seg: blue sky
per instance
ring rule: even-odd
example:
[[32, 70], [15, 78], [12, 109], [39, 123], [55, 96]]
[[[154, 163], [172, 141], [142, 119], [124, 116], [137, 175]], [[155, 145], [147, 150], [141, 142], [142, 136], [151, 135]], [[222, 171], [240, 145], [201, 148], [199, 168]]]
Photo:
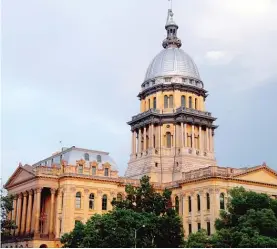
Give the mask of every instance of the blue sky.
[[[65, 147], [73, 146], [108, 151], [118, 164], [121, 176], [123, 175], [129, 158], [131, 141], [130, 129], [126, 123], [131, 117], [139, 112], [139, 101], [136, 97], [150, 61], [162, 48], [161, 43], [165, 36], [164, 26], [166, 19], [168, 4], [166, 0], [103, 1], [80, 0], [41, 0], [3, 0], [2, 5], [2, 95], [1, 99], [2, 115], [1, 158], [3, 183], [13, 173], [19, 162], [31, 164], [60, 150], [60, 139]], [[202, 79], [209, 94], [206, 105], [208, 111], [218, 118], [215, 145], [218, 164], [222, 166], [242, 167], [258, 165], [264, 162], [277, 171], [276, 144], [277, 136], [277, 1], [263, 0], [184, 0], [174, 0], [173, 7], [176, 22], [179, 26], [178, 34], [183, 44], [182, 48], [195, 60]]]

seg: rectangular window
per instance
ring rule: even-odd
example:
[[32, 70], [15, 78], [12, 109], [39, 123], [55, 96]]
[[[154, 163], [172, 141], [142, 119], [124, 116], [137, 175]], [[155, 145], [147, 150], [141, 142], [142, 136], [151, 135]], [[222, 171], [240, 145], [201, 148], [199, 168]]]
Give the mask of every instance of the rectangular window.
[[196, 224], [198, 225], [198, 232], [201, 228], [201, 223]]
[[211, 233], [210, 222], [207, 222], [207, 234], [210, 235]]
[[89, 209], [93, 210], [94, 208], [94, 200], [92, 199], [90, 200], [89, 201]]
[[92, 175], [96, 175], [96, 167], [94, 166], [92, 166]]
[[189, 224], [189, 234], [193, 233], [192, 232], [192, 224]]
[[78, 174], [83, 174], [83, 167], [84, 166], [80, 165], [78, 167]]
[[60, 237], [59, 235], [60, 238], [62, 231], [62, 219], [58, 220], [60, 221], [59, 233]]
[[62, 193], [61, 200], [61, 211], [63, 209], [64, 195], [64, 193]]
[[110, 169], [106, 168], [105, 167], [104, 176], [109, 176], [109, 170]]

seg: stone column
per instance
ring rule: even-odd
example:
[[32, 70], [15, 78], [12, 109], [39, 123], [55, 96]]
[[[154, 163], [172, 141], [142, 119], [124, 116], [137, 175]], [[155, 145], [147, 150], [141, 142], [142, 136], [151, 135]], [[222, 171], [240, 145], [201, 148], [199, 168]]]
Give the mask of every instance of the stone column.
[[212, 129], [209, 129], [209, 146], [211, 153], [212, 151]]
[[141, 128], [139, 128], [138, 143], [138, 153], [141, 153], [142, 149], [141, 147], [142, 139], [142, 135]]
[[17, 228], [15, 234], [16, 235], [18, 235], [20, 230], [21, 215], [22, 201], [22, 196], [21, 192], [18, 196], [17, 206], [16, 221]]
[[211, 151], [214, 152], [214, 142], [213, 131], [214, 130], [210, 129], [210, 133], [211, 145]]
[[206, 127], [206, 151], [209, 151], [209, 129], [210, 128]]
[[144, 145], [143, 151], [146, 151], [146, 143], [147, 145], [146, 140], [146, 128], [145, 126], [143, 131], [144, 141], [143, 145]]
[[192, 149], [195, 149], [195, 136], [194, 129], [194, 125], [192, 125], [192, 134], [191, 132], [192, 140]]
[[57, 194], [57, 199], [56, 212], [57, 216], [56, 214], [55, 225], [55, 238], [59, 238], [60, 236], [60, 217], [59, 217], [62, 210], [61, 211], [61, 207], [62, 199], [61, 201], [62, 195], [62, 189], [58, 189]]
[[155, 143], [153, 143], [154, 129], [153, 124], [151, 124], [150, 127], [150, 146], [148, 147], [153, 148], [153, 144]]
[[135, 154], [136, 153], [135, 148], [135, 131], [132, 131], [132, 146], [131, 144], [132, 148], [132, 154]]
[[184, 137], [183, 135], [184, 139], [184, 146], [187, 147], [187, 125], [188, 124], [184, 123]]
[[33, 234], [35, 229], [35, 221], [36, 205], [36, 194], [34, 189], [33, 194], [34, 198], [33, 199], [33, 206], [32, 211], [31, 226], [31, 234]]
[[26, 219], [27, 203], [27, 198], [28, 192], [24, 192], [23, 195], [23, 203], [22, 216], [20, 229], [19, 233], [20, 231], [20, 234], [24, 234], [25, 233], [26, 223]]
[[26, 234], [29, 234], [31, 230], [31, 225], [32, 209], [32, 199], [33, 193], [31, 189], [28, 193], [29, 194], [28, 197], [28, 202], [27, 215], [26, 219], [27, 217], [26, 226]]
[[41, 201], [41, 196], [42, 188], [37, 188], [36, 191], [36, 204], [35, 221], [35, 231], [34, 231], [37, 237], [40, 233], [39, 227], [40, 223], [40, 217]]
[[51, 193], [50, 213], [49, 228], [49, 238], [54, 238], [54, 233], [53, 235], [54, 227], [53, 229], [54, 217], [54, 205], [55, 197], [56, 189], [52, 189], [52, 188], [50, 189]]
[[135, 130], [133, 133], [134, 145], [133, 143], [134, 149], [134, 154], [138, 153], [137, 152], [137, 134]]
[[180, 137], [181, 141], [181, 146], [183, 149], [184, 145], [184, 124], [185, 123], [181, 122], [181, 133]]
[[202, 127], [200, 124], [199, 129], [199, 149], [201, 152], [203, 148], [202, 143]]
[[12, 216], [12, 220], [15, 221], [16, 221], [16, 217], [17, 205], [17, 196], [15, 196], [13, 200], [13, 205]]

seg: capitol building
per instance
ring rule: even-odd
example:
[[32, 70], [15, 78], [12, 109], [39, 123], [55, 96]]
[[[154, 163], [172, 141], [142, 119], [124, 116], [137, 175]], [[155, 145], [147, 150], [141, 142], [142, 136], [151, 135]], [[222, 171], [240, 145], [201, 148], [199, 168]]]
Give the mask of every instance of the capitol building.
[[194, 61], [182, 48], [182, 42], [178, 33], [178, 25], [174, 22], [173, 12], [169, 8], [165, 28], [167, 36], [162, 43], [162, 49], [153, 59], [148, 67], [138, 95], [140, 103], [140, 113], [134, 115], [128, 122], [131, 132], [130, 136], [131, 140], [130, 157], [124, 176], [119, 176], [117, 165], [108, 152], [73, 147], [65, 148], [33, 164], [19, 165], [4, 186], [10, 194], [14, 195], [13, 210], [8, 217], [17, 223], [17, 229], [11, 232], [15, 235], [11, 240], [2, 241], [2, 247], [61, 247], [60, 239], [63, 234], [71, 231], [74, 227], [76, 222], [80, 221], [84, 223], [94, 214], [104, 214], [112, 209], [111, 201], [115, 198], [122, 199], [125, 195], [125, 185], [130, 184], [138, 186], [140, 178], [144, 175], [149, 175], [156, 190], [170, 189], [172, 193], [172, 203], [182, 219], [185, 236], [202, 228], [207, 230], [208, 234], [215, 233], [214, 223], [221, 209], [226, 209], [226, 203], [229, 189], [238, 186], [261, 193], [265, 193], [275, 198], [277, 197], [277, 172], [269, 167], [264, 163], [255, 167], [245, 168], [234, 168], [217, 165], [215, 155], [214, 140], [217, 128], [216, 119], [205, 107], [205, 101], [208, 96], [207, 90]]

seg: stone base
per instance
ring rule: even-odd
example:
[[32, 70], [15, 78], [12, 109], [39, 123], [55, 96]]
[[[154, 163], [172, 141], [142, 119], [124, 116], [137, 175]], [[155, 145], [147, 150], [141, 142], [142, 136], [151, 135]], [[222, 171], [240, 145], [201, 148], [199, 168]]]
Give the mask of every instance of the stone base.
[[165, 148], [158, 149], [151, 149], [142, 152], [138, 155], [132, 155], [127, 168], [125, 175], [125, 177], [136, 179], [140, 179], [143, 175], [147, 175], [151, 177], [151, 182], [156, 182], [163, 183], [175, 181], [182, 179], [182, 172], [186, 172], [210, 166], [216, 165], [216, 162], [214, 158], [214, 154], [209, 152], [199, 151], [189, 148], [173, 148], [169, 149]]

